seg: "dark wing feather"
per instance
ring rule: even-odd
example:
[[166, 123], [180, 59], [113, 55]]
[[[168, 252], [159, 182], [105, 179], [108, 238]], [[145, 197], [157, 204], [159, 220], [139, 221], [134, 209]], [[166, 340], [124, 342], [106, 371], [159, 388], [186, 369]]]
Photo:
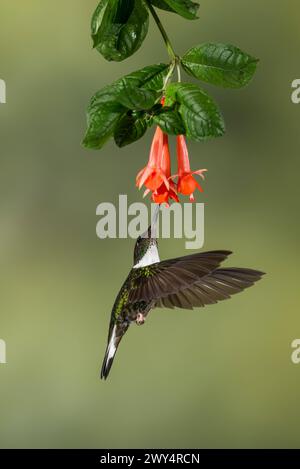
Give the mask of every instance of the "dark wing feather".
[[130, 292], [128, 301], [132, 303], [143, 300], [148, 301], [174, 294], [178, 291], [188, 287], [195, 283], [200, 279], [215, 270], [231, 253], [230, 251], [211, 251], [213, 252], [198, 253], [186, 256], [168, 260], [153, 264], [146, 267], [135, 269], [135, 274], [133, 283], [130, 288]]
[[196, 307], [202, 307], [208, 304], [212, 304], [222, 300], [229, 299], [234, 294], [238, 293], [251, 286], [260, 279], [265, 274], [259, 271], [241, 268], [225, 268], [223, 269], [217, 269], [211, 273], [203, 277], [197, 282], [173, 294], [158, 299], [155, 304], [155, 307], [175, 308], [174, 307], [189, 309]]

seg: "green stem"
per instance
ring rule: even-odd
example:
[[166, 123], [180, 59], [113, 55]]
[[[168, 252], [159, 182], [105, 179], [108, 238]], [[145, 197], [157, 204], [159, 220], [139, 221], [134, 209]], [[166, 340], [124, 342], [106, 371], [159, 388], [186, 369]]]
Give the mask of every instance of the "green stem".
[[181, 72], [179, 63], [176, 64], [178, 79], [179, 84], [181, 81]]
[[164, 40], [168, 53], [172, 61], [173, 60], [177, 60], [177, 57], [173, 47], [166, 32], [154, 8], [151, 3], [147, 1], [148, 8], [158, 27]]
[[170, 79], [172, 76], [174, 72], [175, 66], [175, 60], [173, 60], [170, 66], [169, 71], [164, 81], [163, 90], [165, 91], [166, 88], [168, 84]]

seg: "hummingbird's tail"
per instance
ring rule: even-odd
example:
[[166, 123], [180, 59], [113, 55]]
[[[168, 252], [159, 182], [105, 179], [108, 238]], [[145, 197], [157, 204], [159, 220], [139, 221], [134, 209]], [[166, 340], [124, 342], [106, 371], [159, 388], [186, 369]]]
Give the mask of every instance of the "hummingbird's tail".
[[101, 379], [106, 379], [108, 376], [119, 344], [123, 336], [127, 330], [129, 326], [128, 324], [114, 324], [110, 329], [107, 348], [106, 349], [101, 371]]

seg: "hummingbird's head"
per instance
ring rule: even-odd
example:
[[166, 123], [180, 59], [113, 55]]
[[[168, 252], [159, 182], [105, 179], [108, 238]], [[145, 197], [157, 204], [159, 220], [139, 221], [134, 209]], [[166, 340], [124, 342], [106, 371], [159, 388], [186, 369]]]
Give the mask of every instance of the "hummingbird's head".
[[156, 230], [157, 223], [159, 211], [159, 206], [157, 206], [155, 210], [154, 216], [152, 221], [146, 232], [137, 238], [134, 251], [134, 268], [144, 267], [160, 261], [158, 253], [157, 243]]

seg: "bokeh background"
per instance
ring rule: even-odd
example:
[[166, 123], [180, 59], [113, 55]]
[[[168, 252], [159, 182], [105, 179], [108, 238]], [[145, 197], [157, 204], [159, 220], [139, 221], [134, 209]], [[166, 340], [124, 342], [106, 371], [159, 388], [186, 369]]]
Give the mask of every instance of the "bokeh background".
[[[0, 138], [1, 160], [0, 183], [0, 262], [1, 266], [0, 301], [0, 337], [7, 342], [7, 365], [0, 365], [0, 447], [175, 447], [300, 447], [299, 420], [300, 367], [291, 363], [291, 341], [300, 336], [299, 263], [299, 129], [300, 107], [291, 103], [291, 82], [300, 75], [299, 51], [300, 45], [299, 23], [300, 5], [296, 0], [274, 1], [201, 0], [200, 21], [190, 22], [171, 14], [159, 12], [179, 54], [204, 41], [232, 42], [261, 60], [257, 75], [249, 87], [239, 91], [210, 88], [225, 114], [227, 133], [224, 138], [206, 143], [190, 145], [193, 167], [209, 168], [204, 196], [197, 199], [205, 202], [205, 249], [232, 249], [235, 253], [227, 264], [257, 268], [269, 273], [257, 286], [226, 302], [195, 311], [155, 310], [143, 328], [132, 327], [121, 346], [109, 380], [102, 383], [98, 376], [106, 341], [109, 316], [115, 296], [131, 265], [133, 240], [99, 240], [96, 236], [96, 206], [103, 201], [117, 202], [119, 194], [127, 193], [130, 202], [142, 200], [134, 185], [135, 174], [147, 159], [152, 131], [140, 142], [120, 151], [111, 141], [101, 152], [86, 151], [80, 144], [85, 128], [85, 110], [90, 97], [95, 91], [123, 74], [168, 58], [159, 34], [153, 22], [144, 46], [135, 56], [120, 64], [106, 62], [91, 47], [89, 21], [98, 0], [24, 1], [2, 0], [0, 8], [0, 77], [7, 82], [7, 104], [0, 106]], [[184, 240], [163, 240], [160, 244], [162, 258], [184, 254]]]

